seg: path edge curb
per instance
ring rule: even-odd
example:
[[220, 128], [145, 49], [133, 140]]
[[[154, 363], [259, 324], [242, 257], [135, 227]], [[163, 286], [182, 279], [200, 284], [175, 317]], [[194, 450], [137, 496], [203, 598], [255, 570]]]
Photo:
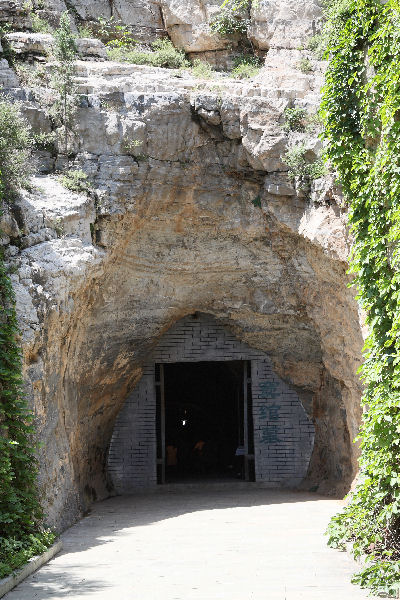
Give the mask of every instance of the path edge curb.
[[30, 575], [54, 557], [62, 548], [62, 543], [60, 539], [41, 555], [32, 558], [22, 567], [7, 577], [0, 580], [0, 599]]

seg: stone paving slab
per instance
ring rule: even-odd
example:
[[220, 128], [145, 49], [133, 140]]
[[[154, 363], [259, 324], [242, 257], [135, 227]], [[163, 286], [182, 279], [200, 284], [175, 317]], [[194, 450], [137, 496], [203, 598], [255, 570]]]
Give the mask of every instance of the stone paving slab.
[[90, 514], [62, 535], [63, 552], [3, 598], [7, 600], [62, 600], [66, 598], [74, 600], [325, 600], [361, 600], [369, 597], [367, 592], [351, 585], [350, 580], [357, 567], [349, 555], [328, 548], [323, 534], [330, 517], [342, 506], [340, 501], [300, 492], [237, 488], [233, 485], [226, 489], [199, 488], [154, 494], [119, 497], [96, 504]]

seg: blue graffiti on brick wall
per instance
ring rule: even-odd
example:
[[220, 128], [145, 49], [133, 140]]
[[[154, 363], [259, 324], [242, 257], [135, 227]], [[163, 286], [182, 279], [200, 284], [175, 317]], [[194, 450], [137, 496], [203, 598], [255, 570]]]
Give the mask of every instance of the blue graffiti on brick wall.
[[[260, 407], [259, 415], [260, 423], [260, 443], [265, 444], [273, 444], [280, 443], [278, 422], [280, 417], [280, 405], [274, 401], [272, 404], [267, 404]], [[277, 389], [279, 384], [276, 382], [261, 382], [260, 389], [262, 393], [262, 397], [266, 400], [275, 400], [280, 396], [280, 392]]]
[[276, 390], [279, 386], [280, 385], [276, 382], [272, 381], [264, 381], [259, 384], [259, 385], [262, 397], [267, 399], [274, 399], [280, 397], [280, 392]]
[[280, 442], [279, 436], [278, 425], [268, 425], [261, 428], [260, 442], [266, 444], [275, 444]]
[[260, 419], [261, 420], [273, 421], [277, 421], [279, 420], [280, 406], [275, 403], [271, 405], [265, 405], [260, 408], [260, 413], [259, 411]]

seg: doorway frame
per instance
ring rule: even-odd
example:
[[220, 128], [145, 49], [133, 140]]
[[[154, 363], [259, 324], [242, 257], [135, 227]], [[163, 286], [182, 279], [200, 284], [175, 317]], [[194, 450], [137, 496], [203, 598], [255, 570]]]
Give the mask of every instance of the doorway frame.
[[[244, 461], [244, 481], [249, 482], [255, 480], [254, 426], [253, 417], [251, 360], [239, 360], [243, 365], [243, 377], [242, 381], [243, 389], [243, 415]], [[157, 442], [156, 461], [157, 485], [163, 485], [166, 483], [166, 460], [165, 435], [166, 413], [165, 390], [164, 365], [170, 363], [160, 363], [154, 363], [154, 380], [156, 403], [156, 438]], [[222, 363], [226, 361], [208, 360], [202, 361], [178, 361], [177, 364], [195, 364], [196, 362], [209, 363]]]

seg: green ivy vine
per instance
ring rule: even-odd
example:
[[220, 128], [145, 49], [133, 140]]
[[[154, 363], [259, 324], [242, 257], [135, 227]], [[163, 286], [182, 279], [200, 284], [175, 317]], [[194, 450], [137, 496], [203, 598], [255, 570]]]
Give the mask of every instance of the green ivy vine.
[[354, 241], [351, 266], [359, 292], [358, 298], [366, 313], [370, 333], [365, 346], [365, 361], [361, 370], [365, 385], [363, 422], [359, 438], [361, 447], [360, 480], [344, 511], [334, 517], [328, 530], [330, 545], [338, 547], [351, 540], [356, 555], [367, 554], [368, 560], [365, 568], [354, 578], [354, 582], [371, 589], [375, 594], [396, 597], [400, 588], [400, 4], [399, 0], [347, 0], [341, 2], [340, 29], [331, 37], [328, 51], [330, 60], [323, 92], [322, 113], [324, 118], [328, 157], [337, 172], [350, 208], [350, 220]]
[[[31, 556], [43, 552], [53, 541], [55, 536], [51, 532], [43, 530], [41, 524], [43, 515], [38, 498], [37, 482], [37, 460], [35, 450], [33, 417], [23, 394], [22, 366], [21, 351], [19, 342], [20, 336], [15, 307], [15, 296], [7, 267], [4, 260], [4, 253], [0, 245], [0, 578], [5, 576], [28, 560]], [[17, 119], [11, 122], [11, 130], [7, 134], [9, 155], [7, 161], [0, 151], [0, 166], [8, 175], [7, 185], [3, 184], [0, 170], [0, 217], [5, 196], [10, 200], [16, 187], [21, 181], [20, 170], [10, 168], [16, 165], [21, 168], [26, 155], [26, 146], [20, 144], [22, 138], [18, 128], [22, 128], [22, 121]], [[3, 98], [0, 103], [0, 118], [3, 114], [6, 107], [11, 114], [16, 114], [17, 110]]]

